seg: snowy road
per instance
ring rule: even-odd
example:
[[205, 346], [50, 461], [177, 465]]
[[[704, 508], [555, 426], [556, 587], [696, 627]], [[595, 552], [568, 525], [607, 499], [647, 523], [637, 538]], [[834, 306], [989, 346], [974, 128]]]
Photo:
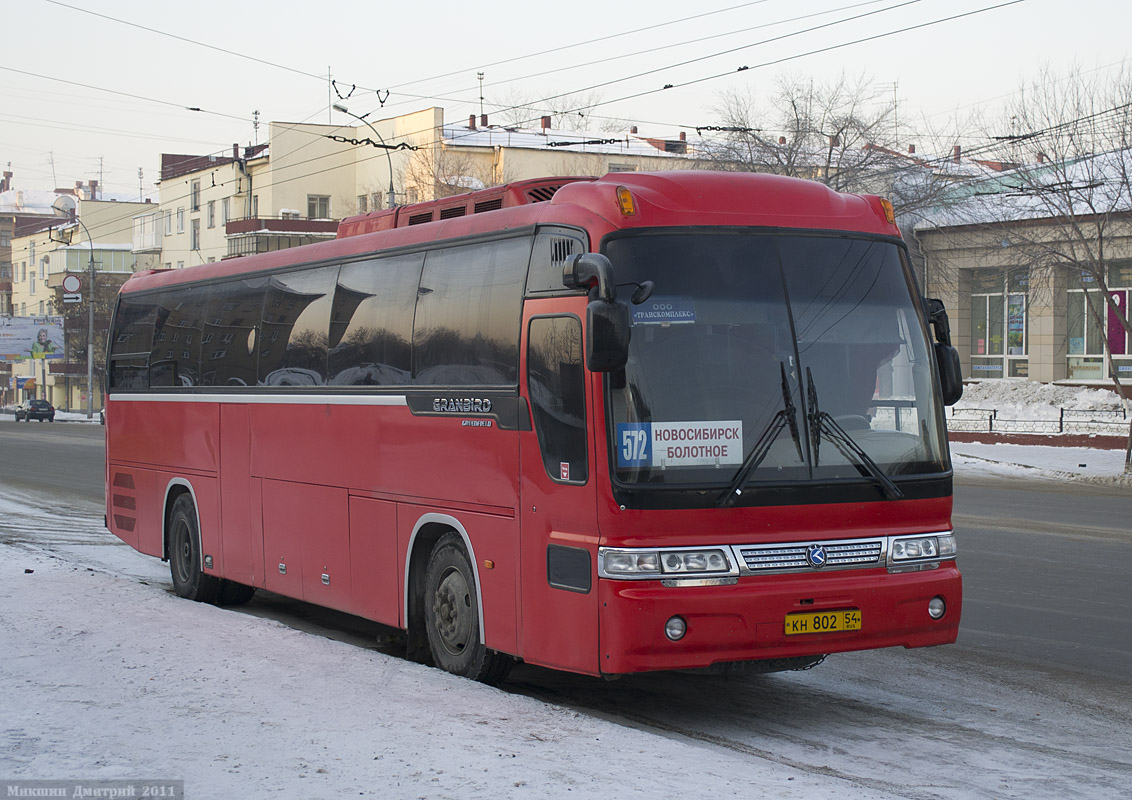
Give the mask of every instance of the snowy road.
[[129, 550], [101, 528], [101, 508], [88, 502], [61, 509], [58, 502], [0, 485], [0, 681], [6, 698], [0, 718], [0, 778], [184, 778], [187, 797], [441, 798], [726, 796], [780, 798], [1124, 798], [1132, 781], [1132, 688], [1125, 682], [1010, 664], [963, 645], [920, 651], [887, 651], [836, 656], [811, 672], [729, 679], [696, 675], [645, 675], [609, 682], [519, 667], [506, 691], [470, 683], [363, 646], [334, 641], [335, 630], [309, 632], [248, 613], [190, 603], [172, 597], [165, 565]]

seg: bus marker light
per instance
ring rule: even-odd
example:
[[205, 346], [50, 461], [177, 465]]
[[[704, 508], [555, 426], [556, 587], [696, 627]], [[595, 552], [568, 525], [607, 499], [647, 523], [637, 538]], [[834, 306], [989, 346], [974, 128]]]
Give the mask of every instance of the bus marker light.
[[886, 220], [890, 225], [895, 225], [895, 217], [894, 208], [891, 202], [881, 197], [880, 202]]
[[687, 627], [685, 620], [679, 616], [674, 616], [666, 622], [664, 630], [666, 637], [672, 641], [678, 641], [683, 638], [686, 633]]
[[494, 569], [494, 560], [484, 560], [483, 565], [485, 569]]
[[631, 216], [635, 214], [635, 204], [633, 196], [628, 188], [621, 186], [616, 191], [617, 197], [620, 210], [623, 216]]

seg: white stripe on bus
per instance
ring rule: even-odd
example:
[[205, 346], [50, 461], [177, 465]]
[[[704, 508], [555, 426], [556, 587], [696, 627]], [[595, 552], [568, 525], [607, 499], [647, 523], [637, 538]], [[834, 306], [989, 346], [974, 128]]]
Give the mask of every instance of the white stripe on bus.
[[407, 399], [405, 395], [356, 395], [330, 394], [243, 394], [233, 393], [215, 394], [130, 393], [128, 394], [110, 394], [109, 399], [115, 402], [174, 402], [197, 403], [258, 404], [341, 405], [376, 406], [407, 406]]

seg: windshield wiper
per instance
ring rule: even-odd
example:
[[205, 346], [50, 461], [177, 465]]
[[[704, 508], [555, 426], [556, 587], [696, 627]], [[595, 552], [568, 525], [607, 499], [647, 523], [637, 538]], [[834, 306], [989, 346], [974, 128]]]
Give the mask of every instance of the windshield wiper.
[[717, 507], [730, 507], [738, 500], [742, 493], [742, 488], [751, 474], [766, 457], [769, 453], [772, 445], [784, 428], [789, 427], [800, 460], [804, 461], [796, 415], [796, 409], [790, 392], [784, 365], [780, 361], [781, 384], [784, 408], [778, 411], [744, 460], [732, 482], [716, 502]]
[[809, 367], [806, 367], [808, 408], [807, 417], [814, 468], [819, 465], [819, 452], [823, 433], [849, 461], [855, 461], [860, 469], [880, 483], [885, 497], [892, 500], [903, 498], [903, 493], [867, 453], [834, 419], [829, 413], [820, 411], [818, 404], [816, 387]]

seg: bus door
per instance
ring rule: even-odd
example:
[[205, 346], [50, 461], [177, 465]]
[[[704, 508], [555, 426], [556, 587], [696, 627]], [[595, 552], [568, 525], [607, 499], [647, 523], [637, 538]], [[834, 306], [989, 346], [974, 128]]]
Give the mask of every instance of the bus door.
[[522, 383], [531, 411], [534, 430], [520, 434], [521, 469], [522, 657], [529, 663], [593, 674], [598, 673], [598, 617], [596, 575], [597, 533], [595, 479], [586, 421], [594, 419], [583, 360], [582, 319], [564, 309], [577, 307], [577, 301], [564, 300], [541, 303], [536, 312], [527, 311], [524, 321], [524, 375]]

